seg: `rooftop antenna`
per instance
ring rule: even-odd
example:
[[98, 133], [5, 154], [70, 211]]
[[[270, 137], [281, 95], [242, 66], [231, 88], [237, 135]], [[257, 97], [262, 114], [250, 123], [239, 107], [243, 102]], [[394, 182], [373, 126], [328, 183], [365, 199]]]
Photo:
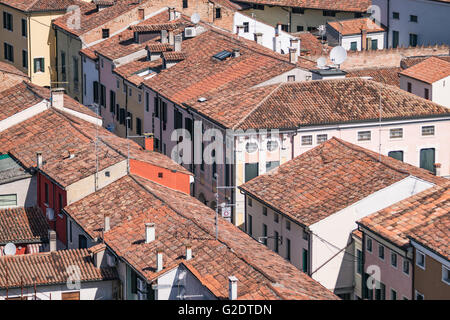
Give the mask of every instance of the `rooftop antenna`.
[[333, 63], [334, 64], [338, 66], [338, 70], [339, 69], [341, 64], [347, 59], [347, 52], [344, 47], [340, 46], [337, 46], [332, 49], [330, 53], [330, 59]]

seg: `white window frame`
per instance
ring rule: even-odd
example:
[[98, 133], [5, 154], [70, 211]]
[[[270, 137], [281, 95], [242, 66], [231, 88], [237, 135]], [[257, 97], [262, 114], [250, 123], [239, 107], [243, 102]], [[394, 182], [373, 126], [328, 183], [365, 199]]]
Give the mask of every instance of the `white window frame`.
[[[301, 136], [301, 146], [312, 146], [313, 144], [313, 135], [305, 135]], [[303, 138], [307, 138], [305, 137], [310, 137], [310, 144], [304, 144]]]
[[[421, 126], [421, 136], [424, 137], [434, 137], [436, 134], [436, 129], [435, 125], [423, 125], [425, 126]], [[433, 134], [425, 134], [424, 136], [423, 131], [423, 129], [426, 127], [433, 127]]]
[[[404, 132], [403, 128], [391, 128], [393, 129], [389, 129], [389, 138], [394, 140], [398, 140], [403, 138], [404, 136]], [[401, 130], [401, 136], [393, 137], [392, 134], [392, 132], [395, 130]]]
[[[358, 131], [357, 134], [357, 141], [360, 142], [366, 142], [371, 141], [371, 132], [370, 130], [366, 130], [364, 131]], [[361, 137], [365, 134], [369, 133], [367, 134], [369, 134], [368, 139], [362, 139]]]
[[[426, 270], [426, 257], [424, 253], [416, 249], [416, 265], [420, 268], [424, 270]], [[423, 266], [422, 266], [418, 263], [419, 259], [418, 261], [418, 256], [419, 254], [423, 255]]]
[[450, 277], [448, 281], [444, 279], [444, 276], [446, 270], [448, 274], [449, 272], [450, 274], [450, 268], [445, 267], [447, 266], [442, 265], [442, 281], [448, 285], [450, 285]]

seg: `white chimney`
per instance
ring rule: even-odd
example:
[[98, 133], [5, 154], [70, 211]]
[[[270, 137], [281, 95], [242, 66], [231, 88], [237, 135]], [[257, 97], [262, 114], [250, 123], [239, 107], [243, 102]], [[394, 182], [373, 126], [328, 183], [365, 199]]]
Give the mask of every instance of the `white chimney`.
[[168, 41], [170, 45], [174, 45], [175, 40], [174, 39], [174, 32], [173, 30], [169, 30], [168, 33]]
[[42, 153], [41, 152], [37, 152], [36, 155], [37, 159], [36, 157], [37, 168], [41, 168], [43, 163]]
[[56, 251], [57, 249], [57, 239], [56, 232], [53, 230], [49, 230], [48, 233], [50, 252]]
[[157, 260], [157, 272], [162, 271], [163, 269], [163, 253], [162, 249], [158, 249], [157, 252], [157, 258], [156, 256]]
[[181, 50], [182, 36], [181, 34], [177, 34], [176, 36], [175, 34], [174, 41], [174, 51], [180, 52]]
[[145, 223], [145, 243], [149, 243], [155, 240], [155, 224], [153, 223]]
[[64, 107], [64, 88], [56, 88], [51, 90], [51, 106], [55, 108], [60, 109]]
[[440, 163], [436, 163], [434, 164], [435, 170], [435, 175], [437, 176], [441, 176], [441, 165]]
[[262, 45], [262, 41], [263, 33], [254, 33], [254, 37], [256, 42], [257, 43], [261, 45]]
[[186, 261], [190, 261], [188, 260], [192, 259], [192, 248], [190, 244], [186, 245], [186, 252], [185, 257]]
[[295, 48], [289, 48], [289, 59], [290, 63], [296, 64], [297, 62], [297, 56], [296, 52], [298, 50]]
[[236, 300], [237, 298], [237, 287], [238, 279], [234, 276], [230, 276], [228, 277], [229, 281], [229, 300]]
[[110, 217], [109, 215], [105, 215], [104, 218], [104, 232], [106, 232], [110, 230]]
[[232, 53], [233, 57], [239, 57], [240, 55], [240, 49], [238, 48], [234, 48]]
[[175, 8], [171, 7], [169, 7], [169, 21], [171, 21], [175, 20]]
[[161, 30], [161, 43], [168, 43], [168, 31], [166, 30]]

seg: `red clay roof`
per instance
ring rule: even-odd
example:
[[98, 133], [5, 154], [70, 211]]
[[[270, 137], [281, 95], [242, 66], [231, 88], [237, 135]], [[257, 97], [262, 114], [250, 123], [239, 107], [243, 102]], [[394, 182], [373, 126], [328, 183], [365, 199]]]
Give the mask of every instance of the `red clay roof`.
[[294, 33], [292, 34], [300, 39], [301, 46], [300, 44], [301, 55], [304, 55], [309, 56], [307, 55], [318, 56], [324, 54], [328, 54], [329, 48], [329, 46], [321, 43], [321, 41], [314, 35], [310, 32], [302, 32]]
[[48, 239], [48, 234], [49, 226], [45, 217], [45, 215], [39, 208], [16, 208], [0, 209], [0, 244], [5, 244], [9, 242], [18, 243], [35, 243], [46, 242]]
[[0, 288], [28, 287], [36, 285], [46, 285], [65, 284], [70, 275], [68, 271], [70, 266], [76, 266], [80, 268], [80, 282], [112, 280], [117, 279], [117, 272], [112, 268], [96, 268], [91, 257], [87, 249], [73, 249], [71, 250], [61, 250], [50, 252], [0, 257]]
[[[93, 237], [98, 236], [103, 224], [103, 218], [105, 214], [110, 216], [111, 229], [104, 234], [105, 243], [117, 254], [131, 265], [149, 282], [183, 262], [218, 298], [226, 298], [228, 294], [228, 276], [233, 275], [239, 279], [239, 299], [336, 299], [333, 294], [263, 245], [255, 241], [231, 224], [219, 217], [219, 239], [215, 241], [214, 234], [215, 212], [190, 196], [136, 176], [126, 176], [96, 192], [66, 207], [65, 211]], [[147, 244], [143, 240], [146, 221], [156, 223], [156, 240]], [[156, 249], [163, 249], [165, 269], [161, 272], [156, 272]], [[187, 242], [192, 246], [193, 258], [186, 263], [184, 258], [185, 246]]]
[[375, 233], [380, 235], [401, 247], [406, 246], [409, 242], [408, 236], [413, 238], [438, 252], [448, 259], [449, 257], [449, 231], [450, 193], [450, 182], [448, 180], [424, 191], [368, 216], [357, 222], [359, 224]]
[[450, 111], [444, 107], [395, 87], [359, 78], [347, 78], [345, 79], [323, 80], [284, 83], [258, 87], [240, 91], [219, 93], [206, 102], [195, 102], [189, 106], [229, 128], [240, 129], [276, 128], [281, 129], [312, 125], [372, 121], [379, 120], [379, 96], [381, 91], [383, 112], [382, 116], [383, 120], [396, 119], [449, 116]]
[[384, 27], [380, 26], [373, 21], [369, 18], [358, 18], [354, 19], [335, 21], [330, 21], [326, 23], [331, 26], [331, 27], [341, 34], [345, 36], [350, 35], [360, 34], [364, 29], [369, 33], [374, 33], [387, 31]]
[[326, 0], [238, 0], [237, 2], [271, 5], [275, 6], [292, 7], [296, 7], [312, 9], [334, 10], [337, 11], [362, 12], [367, 12], [367, 10], [371, 4], [371, 0], [342, 0], [338, 1]]
[[26, 82], [23, 81], [5, 90], [0, 92], [0, 105], [2, 106], [0, 109], [0, 121], [10, 117], [15, 114], [35, 105], [44, 100], [43, 98], [36, 94], [32, 90], [28, 90], [28, 86]]
[[440, 59], [436, 57], [430, 57], [422, 62], [418, 63], [411, 67], [400, 72], [400, 76], [401, 75], [416, 79], [426, 83], [431, 84], [435, 82], [450, 76], [450, 62]]
[[446, 181], [446, 179], [437, 177], [426, 170], [414, 167], [405, 163], [386, 156], [381, 156], [381, 162], [378, 154], [334, 137], [333, 138], [291, 160], [277, 168], [255, 178], [240, 186], [239, 188], [304, 225], [309, 226], [345, 208], [354, 203], [411, 175], [430, 182], [435, 183]]
[[57, 11], [65, 11], [69, 6], [74, 5], [78, 5], [84, 1], [72, 0], [0, 0], [0, 3], [14, 8], [26, 12], [34, 12]]
[[422, 62], [431, 57], [434, 57], [445, 61], [450, 62], [450, 55], [445, 55], [425, 56], [419, 56], [407, 57], [401, 60], [401, 67], [402, 69], [406, 69], [411, 67], [421, 62]]
[[403, 69], [399, 67], [393, 67], [391, 68], [375, 68], [355, 70], [348, 71], [345, 77], [371, 77], [373, 81], [376, 81], [385, 84], [391, 85], [400, 88], [400, 82], [399, 73]]

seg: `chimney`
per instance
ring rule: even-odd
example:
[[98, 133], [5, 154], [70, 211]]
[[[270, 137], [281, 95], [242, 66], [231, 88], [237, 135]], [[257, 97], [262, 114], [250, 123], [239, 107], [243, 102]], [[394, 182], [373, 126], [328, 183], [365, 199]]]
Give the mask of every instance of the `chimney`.
[[106, 245], [103, 244], [98, 247], [96, 246], [95, 250], [92, 249], [92, 246], [89, 250], [94, 261], [95, 267], [97, 268], [101, 268], [103, 260], [104, 260], [106, 249]]
[[145, 223], [145, 243], [149, 243], [155, 240], [155, 224], [153, 223]]
[[181, 51], [182, 35], [180, 34], [178, 34], [174, 36], [174, 51], [178, 52], [182, 52]]
[[37, 158], [36, 159], [37, 167], [38, 169], [42, 167], [43, 161], [42, 152], [37, 152], [36, 155]]
[[186, 247], [186, 252], [185, 257], [186, 261], [190, 261], [188, 260], [192, 259], [192, 248], [190, 244], [187, 244]]
[[254, 37], [256, 42], [257, 43], [261, 45], [262, 45], [262, 38], [263, 34], [261, 33], [254, 33]]
[[297, 55], [299, 55], [300, 54], [299, 39], [290, 39], [290, 47], [295, 48], [297, 51]]
[[51, 90], [51, 106], [55, 108], [60, 109], [64, 107], [64, 88], [56, 88]]
[[145, 20], [145, 13], [144, 9], [138, 9], [138, 19], [141, 21]]
[[366, 50], [367, 46], [367, 30], [363, 29], [361, 29], [361, 49], [362, 51]]
[[68, 158], [71, 159], [75, 157], [75, 149], [71, 149], [73, 148], [69, 149], [68, 150]]
[[436, 163], [434, 164], [435, 170], [435, 175], [437, 176], [441, 176], [441, 165], [440, 163]]
[[239, 48], [235, 48], [234, 50], [233, 48], [232, 56], [235, 57], [235, 58], [240, 56], [240, 50]]
[[276, 36], [279, 36], [282, 30], [282, 25], [281, 23], [277, 23], [276, 28], [276, 33], [275, 31]]
[[171, 7], [169, 7], [169, 21], [171, 21], [175, 20], [175, 8]]
[[237, 278], [233, 276], [230, 276], [228, 277], [229, 281], [229, 300], [236, 300], [237, 298], [237, 286], [238, 280]]
[[297, 56], [296, 52], [298, 50], [295, 48], [289, 48], [289, 59], [290, 63], [296, 64], [297, 62]]
[[166, 30], [161, 30], [161, 43], [168, 43], [168, 31]]
[[152, 133], [144, 133], [145, 138], [144, 139], [144, 146], [145, 150], [152, 151], [154, 151], [154, 137]]
[[240, 33], [240, 29], [244, 27], [241, 25], [237, 25], [236, 28], [236, 34], [239, 35]]
[[109, 215], [105, 215], [104, 218], [104, 232], [106, 232], [110, 230], [110, 217]]
[[57, 239], [56, 232], [53, 230], [49, 230], [48, 232], [49, 242], [50, 252], [56, 251], [57, 249]]
[[163, 270], [163, 253], [162, 249], [158, 249], [157, 252], [157, 269], [156, 271], [158, 272]]
[[168, 33], [168, 37], [169, 41], [168, 39], [170, 45], [174, 45], [175, 40], [174, 39], [174, 32], [173, 30], [169, 30]]

